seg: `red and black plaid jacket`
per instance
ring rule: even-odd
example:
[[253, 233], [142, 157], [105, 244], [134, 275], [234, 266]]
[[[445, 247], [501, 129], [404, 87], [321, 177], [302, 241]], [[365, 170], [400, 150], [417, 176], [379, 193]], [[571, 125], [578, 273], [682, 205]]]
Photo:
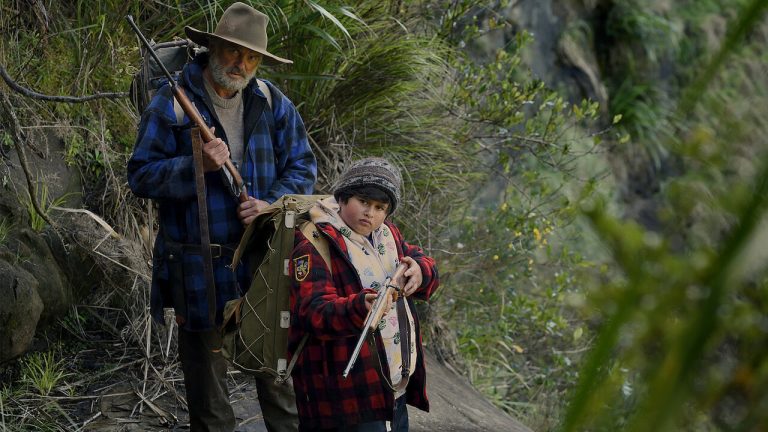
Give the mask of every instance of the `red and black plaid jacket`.
[[[304, 334], [310, 334], [292, 372], [301, 430], [327, 429], [379, 420], [393, 420], [394, 394], [381, 380], [378, 371], [380, 367], [371, 354], [368, 345], [364, 344], [356, 363], [346, 380], [341, 375], [354, 349], [367, 313], [363, 294], [375, 292], [369, 289], [363, 289], [357, 272], [348, 257], [346, 245], [341, 234], [329, 224], [321, 223], [316, 227], [329, 243], [332, 270], [331, 275], [321, 255], [297, 229], [293, 257], [290, 266], [290, 274], [294, 276], [291, 297], [292, 321], [290, 331], [289, 351], [292, 356]], [[411, 298], [427, 300], [439, 284], [434, 260], [424, 254], [419, 247], [407, 244], [396, 227], [386, 221], [399, 248], [398, 256], [411, 256], [421, 267], [423, 281], [421, 286], [408, 300], [411, 310], [415, 312]], [[416, 365], [406, 390], [407, 403], [425, 411], [429, 409], [426, 391], [424, 358], [418, 319], [414, 312], [418, 340]], [[386, 355], [378, 331], [376, 337], [382, 370], [388, 373]], [[309, 268], [300, 268], [300, 278], [295, 277], [295, 263], [309, 259]]]

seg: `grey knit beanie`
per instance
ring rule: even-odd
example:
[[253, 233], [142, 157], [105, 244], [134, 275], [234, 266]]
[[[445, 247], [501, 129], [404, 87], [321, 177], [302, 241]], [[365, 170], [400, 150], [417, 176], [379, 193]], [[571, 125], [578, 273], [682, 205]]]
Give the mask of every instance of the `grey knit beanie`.
[[393, 213], [400, 200], [400, 191], [402, 179], [399, 169], [384, 158], [376, 157], [370, 157], [354, 161], [350, 165], [341, 175], [338, 181], [333, 188], [333, 193], [337, 200], [342, 192], [350, 188], [358, 186], [373, 186], [378, 188], [385, 192], [390, 198], [390, 214]]

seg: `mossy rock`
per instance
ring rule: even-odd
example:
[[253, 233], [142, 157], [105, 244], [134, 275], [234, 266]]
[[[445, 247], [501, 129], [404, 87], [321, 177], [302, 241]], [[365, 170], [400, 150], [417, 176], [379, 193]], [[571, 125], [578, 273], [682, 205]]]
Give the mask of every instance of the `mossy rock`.
[[14, 259], [5, 252], [0, 258], [0, 296], [3, 300], [0, 304], [0, 364], [25, 352], [33, 340], [39, 319], [44, 308], [42, 300], [38, 293], [38, 281], [33, 275], [19, 266], [7, 261], [8, 258]]

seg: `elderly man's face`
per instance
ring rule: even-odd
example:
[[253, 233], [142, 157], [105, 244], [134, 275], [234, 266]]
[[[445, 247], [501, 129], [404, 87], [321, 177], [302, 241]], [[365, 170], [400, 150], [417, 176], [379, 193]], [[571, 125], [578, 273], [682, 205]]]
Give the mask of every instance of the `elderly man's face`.
[[212, 50], [210, 61], [211, 72], [215, 83], [231, 92], [236, 92], [246, 87], [248, 83], [254, 76], [256, 71], [262, 60], [262, 55], [259, 53], [244, 47], [224, 41], [217, 41]]

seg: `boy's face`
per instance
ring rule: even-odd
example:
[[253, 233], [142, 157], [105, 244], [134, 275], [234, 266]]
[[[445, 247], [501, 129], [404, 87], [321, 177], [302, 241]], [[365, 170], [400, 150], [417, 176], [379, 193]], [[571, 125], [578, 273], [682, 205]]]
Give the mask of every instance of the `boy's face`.
[[366, 199], [353, 196], [345, 203], [340, 203], [340, 215], [343, 220], [352, 230], [361, 235], [367, 237], [373, 231], [381, 226], [385, 219], [388, 213], [389, 204], [384, 202]]

